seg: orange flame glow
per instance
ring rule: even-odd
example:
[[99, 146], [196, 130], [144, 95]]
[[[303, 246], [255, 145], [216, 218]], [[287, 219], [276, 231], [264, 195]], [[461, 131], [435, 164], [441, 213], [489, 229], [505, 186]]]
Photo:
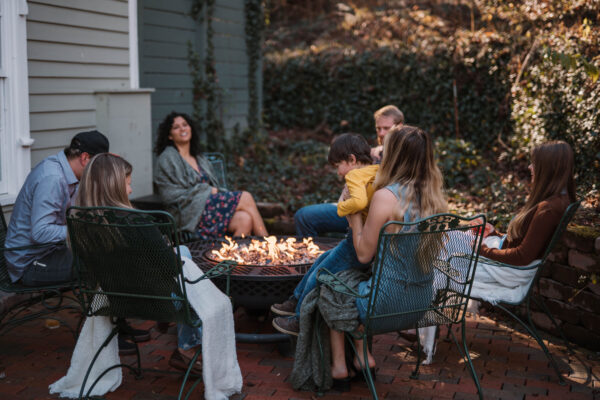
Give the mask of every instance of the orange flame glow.
[[300, 243], [294, 238], [289, 238], [285, 240], [281, 237], [278, 241], [276, 236], [272, 236], [264, 237], [264, 240], [253, 239], [248, 243], [239, 244], [230, 237], [225, 236], [226, 241], [222, 243], [221, 249], [211, 251], [211, 258], [216, 261], [232, 260], [245, 265], [287, 265], [306, 264], [314, 262], [318, 256], [324, 252], [313, 241], [311, 237], [303, 239]]

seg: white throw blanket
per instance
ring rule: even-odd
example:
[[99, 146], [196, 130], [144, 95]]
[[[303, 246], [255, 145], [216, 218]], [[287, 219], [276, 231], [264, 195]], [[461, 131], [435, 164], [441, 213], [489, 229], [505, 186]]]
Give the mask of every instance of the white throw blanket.
[[[242, 376], [237, 360], [235, 341], [234, 323], [231, 302], [210, 280], [203, 280], [195, 284], [186, 284], [186, 291], [192, 307], [203, 322], [202, 337], [202, 366], [206, 400], [221, 400], [241, 391], [242, 385]], [[78, 339], [67, 375], [49, 386], [50, 394], [57, 393], [62, 397], [77, 398], [87, 369], [96, 351], [106, 338], [113, 327], [107, 317], [91, 317], [86, 320]], [[116, 336], [100, 354], [86, 384], [86, 391], [105, 368], [119, 363], [118, 348]], [[120, 368], [116, 368], [104, 376], [94, 388], [91, 395], [100, 396], [116, 389], [122, 382], [122, 373]], [[195, 280], [202, 276], [202, 272], [191, 259], [183, 258], [183, 274], [190, 280]]]
[[[513, 302], [520, 302], [527, 293], [538, 268], [527, 270], [518, 270], [509, 268], [505, 268], [485, 263], [480, 257], [475, 272], [474, 280], [470, 297], [487, 301], [494, 304], [500, 301]], [[435, 338], [435, 333], [436, 327], [419, 328], [419, 332], [420, 338], [427, 357], [422, 364], [430, 364], [436, 349]], [[488, 248], [499, 248], [501, 244], [501, 239], [497, 236], [489, 236], [482, 241]], [[468, 311], [477, 313], [479, 308], [479, 301], [470, 299]], [[538, 264], [541, 260], [535, 260], [527, 266]], [[464, 235], [469, 233], [463, 233], [455, 232], [454, 234]], [[464, 253], [470, 253], [470, 249], [464, 249]], [[468, 243], [468, 241], [463, 241], [463, 243]]]
[[[218, 400], [225, 399], [234, 394], [241, 392], [243, 382], [241, 373], [237, 359], [233, 313], [230, 299], [215, 286], [210, 280], [206, 279], [194, 284], [186, 284], [186, 292], [192, 306], [202, 321], [202, 369], [206, 400]], [[183, 273], [189, 280], [195, 280], [202, 276], [202, 272], [192, 260], [184, 258]]]
[[[476, 267], [474, 280], [470, 297], [484, 300], [494, 304], [501, 301], [512, 302], [520, 302], [527, 293], [537, 271], [537, 268], [522, 270], [496, 266], [492, 264], [488, 264], [480, 258]], [[490, 248], [499, 248], [500, 244], [500, 239], [496, 236], [491, 236], [484, 239], [484, 244]], [[526, 266], [527, 267], [539, 264], [541, 260], [537, 259]]]
[[[113, 328], [113, 325], [108, 317], [100, 316], [86, 318], [75, 347], [71, 360], [71, 364], [66, 375], [48, 387], [51, 394], [58, 393], [60, 397], [78, 398], [83, 380], [94, 355], [106, 339]], [[100, 354], [87, 380], [84, 395], [102, 371], [111, 366], [120, 363], [118, 352], [117, 336], [115, 335], [104, 350]], [[121, 368], [115, 368], [106, 374], [94, 387], [91, 393], [92, 396], [101, 396], [110, 391], [116, 390], [122, 382], [122, 373]]]

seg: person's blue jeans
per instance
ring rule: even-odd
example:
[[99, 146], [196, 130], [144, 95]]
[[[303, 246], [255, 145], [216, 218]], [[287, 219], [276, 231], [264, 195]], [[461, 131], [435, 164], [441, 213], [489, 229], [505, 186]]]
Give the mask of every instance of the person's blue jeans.
[[332, 273], [336, 273], [353, 268], [365, 269], [369, 267], [371, 263], [363, 264], [358, 260], [352, 239], [352, 231], [349, 231], [345, 239], [340, 242], [336, 247], [327, 251], [317, 258], [315, 262], [307, 272], [294, 291], [294, 296], [298, 301], [295, 312], [298, 318], [300, 315], [300, 310], [302, 302], [308, 293], [317, 286], [317, 274], [320, 269], [325, 268]]
[[294, 216], [297, 235], [306, 237], [310, 236], [315, 237], [320, 236], [325, 233], [337, 232], [341, 233], [345, 233], [349, 226], [346, 218], [337, 216], [337, 205], [334, 203], [325, 203], [306, 206], [298, 210]]
[[[185, 324], [177, 324], [178, 340], [178, 347], [185, 350], [198, 346], [202, 343], [202, 327], [195, 328]], [[190, 250], [185, 246], [179, 246], [179, 250], [182, 258], [185, 257], [190, 259], [192, 258]]]
[[65, 245], [61, 245], [48, 254], [33, 261], [26, 268], [23, 273], [21, 280], [24, 286], [34, 286], [47, 285], [59, 283], [68, 282], [72, 280], [72, 271], [73, 257], [71, 249]]

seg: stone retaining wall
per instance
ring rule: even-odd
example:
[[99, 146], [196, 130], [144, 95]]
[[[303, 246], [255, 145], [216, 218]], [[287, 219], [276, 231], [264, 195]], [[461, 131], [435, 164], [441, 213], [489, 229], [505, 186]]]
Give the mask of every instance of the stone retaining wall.
[[[579, 234], [573, 229], [569, 229], [551, 254], [541, 274], [539, 285], [540, 293], [551, 312], [561, 327], [568, 340], [596, 351], [600, 350], [600, 237], [592, 237]], [[542, 329], [558, 335], [550, 320], [532, 302], [533, 316], [534, 323]], [[591, 283], [591, 277], [595, 274], [598, 280], [597, 284]]]

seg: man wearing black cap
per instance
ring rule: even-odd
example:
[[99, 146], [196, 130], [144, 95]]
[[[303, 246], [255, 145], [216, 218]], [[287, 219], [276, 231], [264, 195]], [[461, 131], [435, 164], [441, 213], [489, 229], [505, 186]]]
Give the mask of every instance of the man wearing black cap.
[[43, 160], [29, 174], [16, 200], [8, 228], [5, 247], [10, 248], [36, 245], [38, 247], [21, 250], [9, 251], [5, 253], [8, 266], [8, 272], [13, 282], [20, 281], [25, 286], [38, 286], [70, 281], [71, 277], [72, 254], [65, 243], [67, 237], [66, 214], [67, 208], [72, 205], [83, 170], [93, 155], [109, 151], [109, 140], [101, 133], [95, 130], [76, 134], [69, 146], [62, 151]]
[[[66, 210], [73, 204], [81, 176], [85, 167], [94, 155], [109, 151], [109, 140], [101, 133], [95, 130], [76, 134], [69, 146], [57, 154], [44, 159], [29, 174], [16, 200], [6, 236], [6, 247], [11, 248], [35, 245], [37, 247], [5, 252], [9, 274], [13, 282], [19, 281], [26, 286], [40, 286], [70, 281], [72, 277], [72, 253], [65, 243], [67, 237]], [[150, 339], [149, 331], [130, 328], [123, 320], [119, 321], [136, 342]], [[136, 350], [134, 345], [119, 337], [119, 346], [121, 354], [134, 354]]]

